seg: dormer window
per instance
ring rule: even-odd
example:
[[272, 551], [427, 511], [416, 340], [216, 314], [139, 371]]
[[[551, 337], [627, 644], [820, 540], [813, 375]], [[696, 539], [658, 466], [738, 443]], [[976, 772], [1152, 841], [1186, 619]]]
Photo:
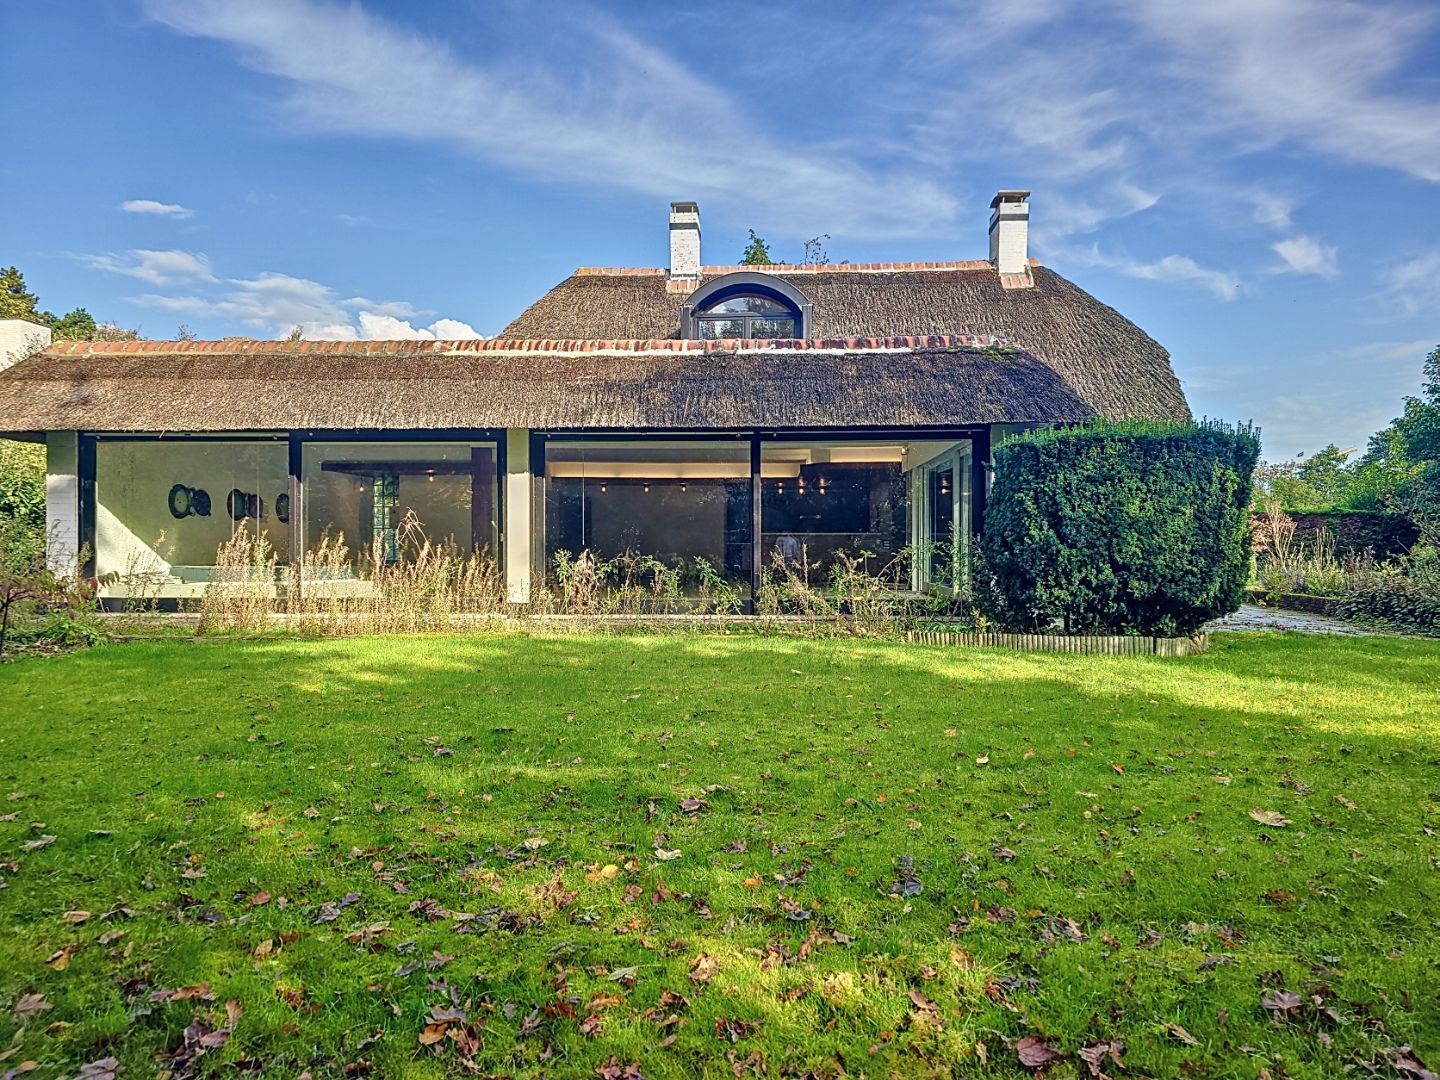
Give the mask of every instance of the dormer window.
[[731, 296], [714, 304], [695, 315], [697, 337], [701, 339], [746, 338], [794, 338], [799, 336], [800, 319], [799, 312], [773, 295], [750, 293]]
[[786, 281], [775, 276], [751, 272], [737, 272], [711, 281], [694, 293], [682, 311], [681, 337], [704, 340], [731, 339], [782, 339], [807, 337], [809, 332], [810, 303], [806, 297]]

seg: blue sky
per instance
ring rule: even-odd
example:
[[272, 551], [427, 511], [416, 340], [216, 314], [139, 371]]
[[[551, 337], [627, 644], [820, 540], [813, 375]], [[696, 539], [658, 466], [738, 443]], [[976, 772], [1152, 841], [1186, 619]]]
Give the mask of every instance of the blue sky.
[[573, 3], [260, 0], [51, 0], [0, 11], [0, 51], [10, 96], [0, 121], [0, 264], [17, 263], [50, 309], [85, 306], [98, 317], [168, 338], [182, 322], [203, 336], [279, 334], [300, 323], [314, 336], [490, 335], [577, 265], [664, 265], [668, 201], [692, 197], [701, 203], [706, 262], [735, 262], [752, 227], [780, 258], [798, 259], [804, 238], [827, 232], [834, 261], [983, 258], [989, 197], [1000, 187], [1032, 188], [1032, 254], [1130, 317], [1168, 347], [1195, 412], [1258, 421], [1272, 459], [1325, 445], [1359, 446], [1418, 389], [1420, 364], [1440, 329], [1440, 4], [1281, 0], [1000, 0], [969, 3]]

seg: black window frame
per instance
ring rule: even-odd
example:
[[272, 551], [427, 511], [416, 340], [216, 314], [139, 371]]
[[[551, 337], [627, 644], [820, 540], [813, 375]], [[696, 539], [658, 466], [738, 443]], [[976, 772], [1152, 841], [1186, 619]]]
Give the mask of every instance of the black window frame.
[[[812, 317], [811, 302], [799, 289], [776, 275], [757, 272], [744, 271], [725, 275], [708, 282], [690, 296], [681, 311], [680, 336], [685, 339], [699, 339], [702, 323], [719, 321], [740, 321], [745, 329], [740, 339], [754, 338], [750, 331], [754, 321], [769, 320], [783, 316], [776, 313], [711, 313], [713, 308], [724, 301], [747, 295], [758, 295], [776, 301], [788, 310], [795, 323], [794, 340], [811, 337]], [[775, 335], [760, 335], [769, 339]], [[737, 340], [732, 338], [707, 340]]]

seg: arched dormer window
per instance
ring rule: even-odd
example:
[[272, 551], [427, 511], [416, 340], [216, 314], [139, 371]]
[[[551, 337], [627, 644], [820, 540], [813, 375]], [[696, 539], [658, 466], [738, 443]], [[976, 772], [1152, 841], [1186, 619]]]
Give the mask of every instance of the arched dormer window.
[[712, 280], [691, 295], [682, 310], [681, 338], [706, 340], [747, 338], [754, 339], [802, 338], [810, 335], [810, 301], [794, 286], [773, 275], [751, 272], [737, 272]]

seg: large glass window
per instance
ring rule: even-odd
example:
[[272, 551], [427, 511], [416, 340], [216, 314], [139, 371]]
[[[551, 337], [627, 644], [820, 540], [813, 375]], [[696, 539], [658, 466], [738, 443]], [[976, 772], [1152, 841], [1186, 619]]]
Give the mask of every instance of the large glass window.
[[963, 558], [969, 526], [969, 441], [844, 441], [768, 442], [762, 449], [762, 566], [775, 573], [785, 568], [819, 584], [841, 560], [857, 560], [866, 572], [884, 577], [900, 590], [954, 586], [957, 560]]
[[175, 439], [101, 440], [96, 445], [95, 510], [95, 567], [102, 598], [197, 599], [216, 577], [217, 551], [239, 531], [269, 543], [279, 563], [288, 561], [291, 528], [287, 444], [278, 440]]
[[478, 552], [497, 553], [496, 450], [494, 444], [423, 442], [306, 442], [302, 452], [304, 547], [309, 554], [324, 542], [345, 544], [351, 565], [392, 564], [405, 557], [407, 546], [426, 540], [451, 547], [462, 557]]
[[749, 583], [752, 509], [748, 442], [632, 441], [549, 441], [545, 447], [545, 553], [550, 573], [586, 551], [606, 567], [611, 580], [629, 574], [629, 582], [653, 586], [657, 572], [665, 575], [687, 594], [699, 593], [713, 574], [732, 585]]

